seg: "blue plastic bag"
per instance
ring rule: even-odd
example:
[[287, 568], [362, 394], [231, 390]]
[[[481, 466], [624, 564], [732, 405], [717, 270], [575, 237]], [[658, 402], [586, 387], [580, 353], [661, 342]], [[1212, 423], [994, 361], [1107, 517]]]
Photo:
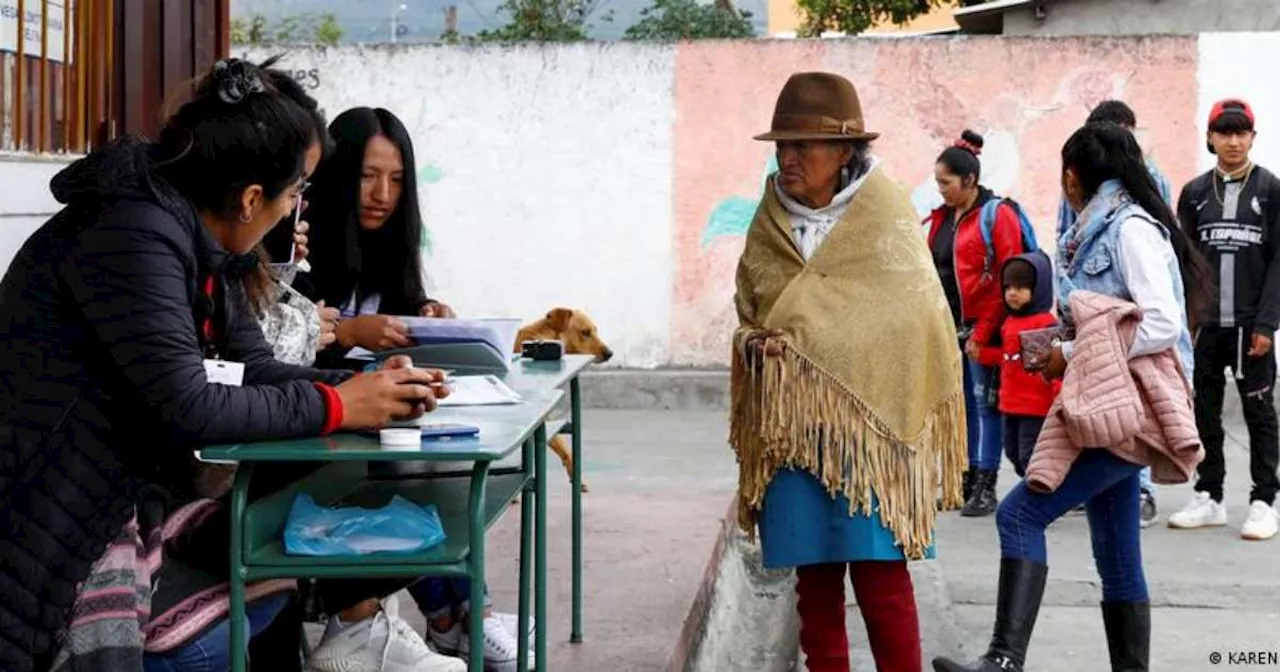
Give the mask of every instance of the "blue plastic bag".
[[397, 495], [384, 507], [377, 509], [365, 509], [357, 507], [330, 508], [318, 506], [309, 494], [299, 493], [295, 498], [285, 526], [284, 543], [286, 554], [312, 556], [351, 556], [382, 552], [397, 553], [414, 553], [430, 548], [444, 541], [446, 536], [436, 508], [432, 505], [419, 506]]

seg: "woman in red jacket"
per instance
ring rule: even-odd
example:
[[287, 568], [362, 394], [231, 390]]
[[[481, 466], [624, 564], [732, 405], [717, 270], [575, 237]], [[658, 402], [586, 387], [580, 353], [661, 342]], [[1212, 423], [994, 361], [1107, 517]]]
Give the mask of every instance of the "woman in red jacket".
[[970, 468], [965, 480], [965, 504], [962, 510], [963, 516], [984, 516], [992, 514], [996, 508], [995, 487], [1001, 452], [1002, 434], [1001, 419], [990, 389], [996, 370], [976, 361], [980, 347], [996, 343], [1005, 312], [999, 272], [1005, 262], [1024, 252], [1018, 216], [1008, 204], [997, 206], [991, 227], [990, 246], [985, 240], [980, 223], [982, 205], [998, 196], [979, 184], [981, 165], [979, 159], [984, 138], [967, 129], [955, 144], [942, 152], [935, 165], [935, 178], [945, 204], [928, 217], [929, 243], [961, 340], [960, 344], [969, 358], [965, 371], [965, 384]]

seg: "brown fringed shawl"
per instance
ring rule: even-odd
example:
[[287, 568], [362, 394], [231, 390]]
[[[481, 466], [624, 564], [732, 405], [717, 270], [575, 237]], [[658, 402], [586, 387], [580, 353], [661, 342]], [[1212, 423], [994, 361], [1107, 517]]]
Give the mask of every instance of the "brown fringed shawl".
[[[876, 168], [858, 191], [842, 219], [806, 263], [794, 244], [788, 215], [777, 198], [771, 178], [749, 232], [737, 272], [737, 306], [741, 324], [733, 341], [731, 442], [739, 462], [739, 525], [752, 534], [765, 491], [778, 468], [804, 469], [814, 474], [833, 497], [843, 492], [854, 510], [871, 516], [872, 495], [877, 498], [880, 517], [908, 558], [921, 558], [932, 543], [938, 487], [941, 483], [944, 509], [959, 505], [967, 454], [960, 354], [948, 306], [907, 192]], [[786, 352], [752, 368], [743, 357], [742, 344], [752, 329], [781, 329]]]

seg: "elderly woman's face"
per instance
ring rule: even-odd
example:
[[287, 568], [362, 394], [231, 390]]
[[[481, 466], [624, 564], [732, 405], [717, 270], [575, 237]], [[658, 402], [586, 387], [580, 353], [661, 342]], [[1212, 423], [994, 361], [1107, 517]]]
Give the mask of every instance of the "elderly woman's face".
[[776, 144], [777, 160], [779, 168], [778, 184], [787, 195], [811, 207], [818, 208], [828, 205], [838, 190], [840, 171], [852, 157], [852, 147], [846, 143], [826, 141], [781, 141]]

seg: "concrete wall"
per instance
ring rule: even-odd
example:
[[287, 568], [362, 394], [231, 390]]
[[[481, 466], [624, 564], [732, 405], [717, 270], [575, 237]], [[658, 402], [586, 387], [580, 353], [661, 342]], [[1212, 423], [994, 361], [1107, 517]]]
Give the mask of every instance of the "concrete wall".
[[48, 182], [56, 172], [66, 165], [66, 159], [16, 154], [0, 153], [0, 268], [7, 268], [12, 258], [32, 232], [47, 220], [58, 209], [58, 205], [49, 193]]
[[[1140, 114], [1140, 139], [1176, 184], [1208, 165], [1201, 137], [1209, 98], [1223, 92], [1256, 98], [1264, 128], [1275, 95], [1253, 71], [1273, 49], [1269, 35], [1132, 38], [934, 38], [930, 39], [711, 42], [675, 45], [593, 44], [552, 47], [378, 47], [293, 52], [285, 63], [297, 70], [331, 116], [354, 105], [385, 106], [401, 115], [413, 135], [430, 243], [424, 254], [439, 295], [466, 313], [532, 318], [559, 304], [590, 312], [619, 356], [617, 366], [723, 366], [735, 318], [731, 306], [733, 268], [771, 160], [771, 147], [749, 138], [768, 127], [776, 92], [790, 73], [813, 68], [841, 72], [858, 84], [869, 124], [884, 135], [875, 145], [889, 172], [909, 186], [921, 215], [939, 203], [931, 172], [935, 155], [968, 126], [986, 135], [984, 182], [1024, 203], [1048, 243], [1058, 196], [1059, 147], [1098, 101], [1115, 96], [1130, 101]], [[1265, 162], [1280, 149], [1260, 140], [1258, 157]]]
[[1004, 17], [1004, 35], [1142, 35], [1195, 34], [1208, 31], [1280, 31], [1280, 3], [1272, 0], [1059, 0], [1046, 3], [1046, 15], [1043, 20], [1035, 18], [1031, 9], [1022, 9], [1006, 13]]
[[[400, 114], [415, 139], [416, 167], [430, 239], [423, 250], [436, 293], [467, 314], [534, 318], [559, 305], [582, 308], [594, 316], [622, 367], [724, 366], [735, 319], [731, 307], [734, 268], [771, 159], [772, 147], [749, 138], [768, 127], [776, 93], [791, 72], [819, 69], [843, 73], [859, 85], [869, 125], [884, 134], [875, 146], [888, 172], [911, 187], [921, 215], [938, 202], [931, 171], [935, 156], [967, 126], [985, 134], [984, 183], [1023, 202], [1048, 244], [1058, 196], [1060, 146], [1099, 100], [1126, 98], [1139, 112], [1139, 137], [1176, 186], [1212, 164], [1203, 147], [1204, 117], [1212, 100], [1227, 95], [1247, 97], [1255, 104], [1261, 128], [1255, 158], [1280, 167], [1280, 136], [1267, 131], [1280, 115], [1280, 97], [1265, 69], [1270, 55], [1280, 50], [1280, 34], [1126, 38], [935, 38], [927, 39], [709, 42], [675, 45], [600, 44], [484, 48], [417, 46], [296, 51], [286, 60], [331, 115], [355, 105], [384, 106]], [[53, 209], [46, 183], [59, 164], [0, 158], [0, 265]]]

